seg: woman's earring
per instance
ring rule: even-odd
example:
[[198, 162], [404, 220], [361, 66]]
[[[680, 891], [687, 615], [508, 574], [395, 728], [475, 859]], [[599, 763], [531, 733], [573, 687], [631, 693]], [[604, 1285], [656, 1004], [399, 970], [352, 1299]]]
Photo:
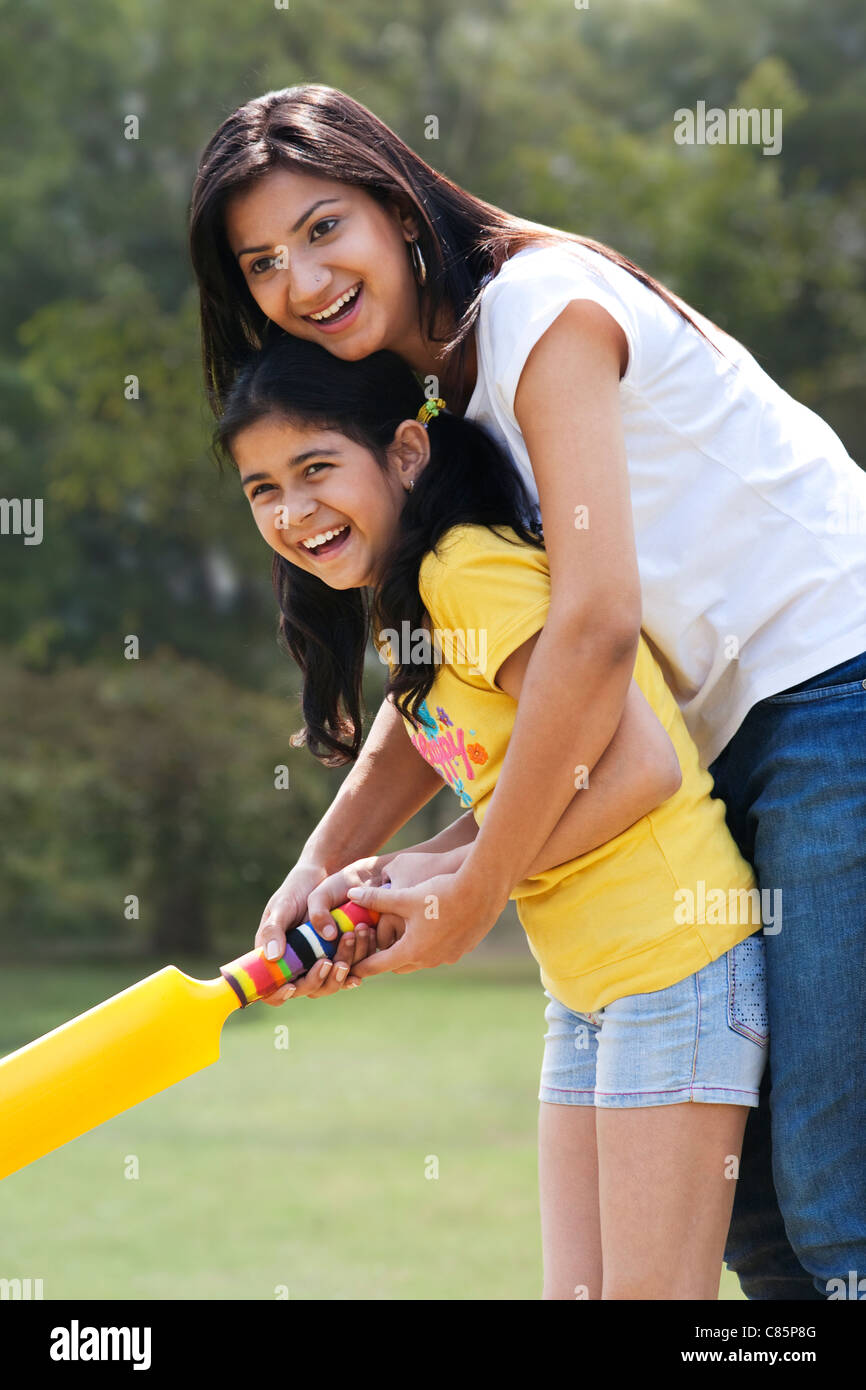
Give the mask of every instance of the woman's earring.
[[410, 479], [409, 481], [408, 490], [411, 494], [414, 488], [414, 479]]
[[410, 254], [416, 279], [422, 287], [426, 282], [427, 276], [427, 268], [417, 239], [413, 239], [410, 243]]

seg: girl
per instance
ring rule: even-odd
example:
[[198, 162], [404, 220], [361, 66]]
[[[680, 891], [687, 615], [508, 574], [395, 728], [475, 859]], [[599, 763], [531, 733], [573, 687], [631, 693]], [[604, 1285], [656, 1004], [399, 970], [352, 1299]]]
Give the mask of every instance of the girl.
[[[550, 1002], [541, 1087], [540, 1170], [546, 1298], [716, 1298], [747, 1109], [756, 1105], [767, 1040], [763, 950], [754, 874], [735, 846], [684, 720], [642, 638], [621, 722], [588, 787], [577, 777], [572, 802], [513, 894]], [[391, 666], [385, 694], [399, 710], [415, 751], [449, 783], [476, 824], [482, 824], [505, 756], [530, 654], [550, 610], [550, 575], [541, 539], [525, 525], [530, 499], [483, 428], [442, 412], [443, 399], [425, 405], [413, 374], [396, 355], [384, 352], [345, 364], [320, 347], [285, 336], [245, 369], [229, 395], [217, 439], [236, 464], [259, 531], [272, 548], [283, 639], [303, 671], [304, 741], [327, 764], [357, 758], [364, 654], [370, 625]], [[701, 884], [724, 906], [712, 916], [693, 909]], [[383, 856], [367, 866], [374, 880], [401, 856]]]
[[[508, 452], [540, 509], [551, 578], [550, 611], [526, 669], [514, 728], [484, 823], [457, 872], [440, 883], [438, 921], [425, 918], [426, 881], [401, 892], [406, 932], [389, 950], [354, 964], [351, 976], [455, 961], [485, 936], [573, 798], [572, 767], [595, 768], [622, 718], [642, 628], [727, 809], [729, 824], [768, 901], [782, 901], [785, 912], [766, 939], [772, 1050], [759, 1109], [750, 1116], [727, 1259], [750, 1298], [824, 1298], [828, 1280], [866, 1272], [866, 1092], [853, 1080], [866, 1070], [860, 962], [866, 954], [866, 737], [866, 544], [866, 480], [827, 425], [780, 390], [743, 347], [610, 247], [511, 215], [469, 194], [433, 169], [369, 111], [340, 91], [314, 84], [273, 92], [247, 103], [221, 124], [202, 156], [191, 204], [191, 250], [200, 287], [206, 383], [218, 414], [244, 349], [278, 330], [312, 341], [347, 363], [389, 349], [436, 385], [454, 413], [484, 423]], [[407, 743], [398, 711], [386, 700], [339, 795], [263, 914], [259, 937], [280, 940], [308, 901], [319, 925], [342, 892], [341, 870], [377, 850], [434, 794], [439, 776]], [[320, 995], [340, 986], [314, 971], [297, 994]], [[568, 692], [570, 719], [550, 718]], [[768, 1102], [772, 1077], [772, 1170]]]

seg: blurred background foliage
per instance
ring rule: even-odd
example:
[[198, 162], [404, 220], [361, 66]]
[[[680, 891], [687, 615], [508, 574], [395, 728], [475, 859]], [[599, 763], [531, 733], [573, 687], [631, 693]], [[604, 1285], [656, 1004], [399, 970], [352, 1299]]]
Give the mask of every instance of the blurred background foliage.
[[[242, 6], [228, 0], [88, 0], [77, 6], [3, 0], [0, 56], [4, 149], [0, 162], [0, 384], [2, 496], [44, 498], [43, 544], [0, 536], [0, 650], [2, 661], [0, 950], [33, 952], [37, 938], [55, 949], [210, 953], [247, 949], [265, 906], [341, 781], [288, 741], [300, 722], [297, 673], [276, 646], [270, 562], [234, 476], [221, 477], [208, 451], [211, 423], [201, 384], [196, 295], [186, 249], [187, 202], [199, 152], [224, 116], [253, 95], [306, 80], [331, 83], [365, 103], [432, 164], [481, 197], [531, 219], [596, 237], [617, 247], [746, 344], [775, 379], [832, 424], [856, 459], [864, 458], [863, 368], [866, 332], [866, 15], [860, 0], [725, 0], [607, 0], [580, 11], [564, 0], [415, 0]], [[696, 105], [782, 107], [783, 149], [773, 158], [750, 146], [677, 146], [674, 111]], [[407, 844], [453, 819], [460, 808], [443, 793], [398, 837]], [[379, 704], [383, 668], [370, 656], [368, 710]], [[274, 767], [289, 764], [289, 790], [274, 788]], [[127, 633], [140, 638], [139, 660], [123, 658]], [[139, 139], [123, 138], [128, 115], [140, 118]], [[140, 897], [138, 919], [123, 915], [128, 894]], [[428, 115], [439, 116], [439, 139], [424, 138]], [[128, 376], [139, 379], [138, 400], [124, 397]]]

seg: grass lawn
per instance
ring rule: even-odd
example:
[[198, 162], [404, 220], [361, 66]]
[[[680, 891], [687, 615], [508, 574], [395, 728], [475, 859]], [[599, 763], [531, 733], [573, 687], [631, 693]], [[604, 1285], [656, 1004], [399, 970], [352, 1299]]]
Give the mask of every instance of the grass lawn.
[[[231, 1017], [224, 1028], [221, 1061], [134, 1108], [0, 1183], [0, 1278], [42, 1278], [45, 1299], [539, 1299], [541, 1283], [536, 1144], [537, 1085], [543, 1042], [545, 1003], [533, 960], [473, 958], [454, 967], [373, 981], [331, 1000], [252, 1008]], [[163, 966], [164, 961], [130, 965], [62, 965], [48, 976], [39, 966], [9, 965], [0, 970], [0, 1053], [5, 1054]], [[741, 1298], [737, 1280], [725, 1270], [720, 1297]], [[176, 961], [188, 974], [213, 975], [212, 964]], [[288, 1027], [289, 1048], [277, 1048], [274, 1029]], [[126, 1176], [137, 1160], [138, 1177]]]

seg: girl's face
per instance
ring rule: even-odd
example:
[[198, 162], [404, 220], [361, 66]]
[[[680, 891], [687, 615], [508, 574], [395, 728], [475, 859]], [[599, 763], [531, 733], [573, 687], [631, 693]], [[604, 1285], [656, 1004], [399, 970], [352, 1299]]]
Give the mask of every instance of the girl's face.
[[[317, 342], [337, 357], [353, 361], [385, 348], [401, 353], [409, 361], [418, 354], [417, 291], [407, 246], [417, 232], [417, 222], [383, 206], [362, 188], [280, 167], [228, 199], [225, 215], [226, 235], [252, 296], [267, 318], [294, 336]], [[340, 306], [336, 302], [347, 294], [352, 297]]]
[[[238, 433], [231, 448], [257, 527], [270, 548], [337, 590], [377, 586], [382, 561], [392, 542], [411, 479], [417, 479], [430, 456], [426, 429], [414, 419], [401, 422], [387, 451], [387, 469], [383, 469], [370, 451], [336, 431], [289, 422], [279, 416], [268, 416]], [[314, 549], [302, 544], [323, 537], [328, 531], [341, 533]]]

